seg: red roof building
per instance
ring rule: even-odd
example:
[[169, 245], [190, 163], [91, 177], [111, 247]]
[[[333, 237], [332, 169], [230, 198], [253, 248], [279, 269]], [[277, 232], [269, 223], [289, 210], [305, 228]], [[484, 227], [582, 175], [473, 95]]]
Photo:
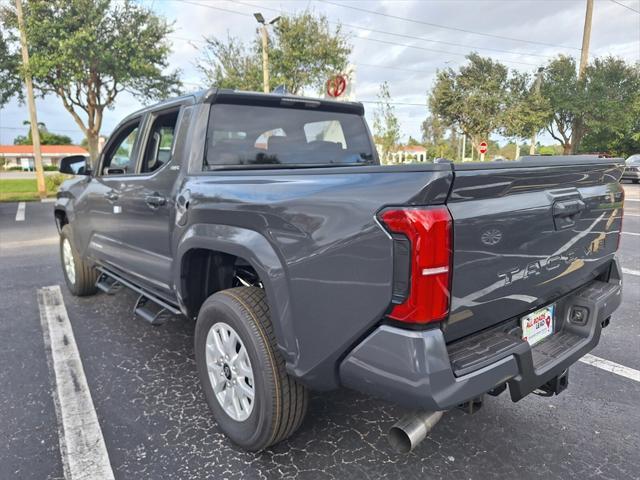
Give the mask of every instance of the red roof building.
[[[0, 160], [4, 160], [1, 164], [4, 170], [19, 167], [23, 170], [34, 170], [34, 158], [33, 145], [0, 145]], [[58, 166], [61, 159], [68, 156], [75, 155], [80, 155], [89, 156], [89, 152], [80, 146], [72, 145], [42, 145], [41, 150], [43, 166]]]

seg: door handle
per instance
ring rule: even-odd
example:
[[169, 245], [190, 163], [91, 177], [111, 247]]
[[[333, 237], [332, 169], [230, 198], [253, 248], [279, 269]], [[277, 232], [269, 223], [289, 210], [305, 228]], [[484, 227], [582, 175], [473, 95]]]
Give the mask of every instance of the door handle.
[[145, 198], [145, 202], [149, 207], [153, 208], [157, 208], [166, 204], [166, 198], [158, 193], [154, 193], [154, 194], [146, 196]]
[[115, 191], [109, 191], [105, 193], [104, 196], [108, 201], [113, 202], [117, 200], [118, 200], [119, 196]]
[[558, 201], [553, 204], [553, 217], [555, 229], [560, 230], [573, 227], [582, 212], [586, 206], [585, 202], [580, 199], [574, 199], [576, 198]]
[[580, 199], [572, 199], [570, 200], [558, 201], [554, 203], [553, 208], [553, 213], [554, 217], [564, 217], [576, 215], [586, 208], [585, 202]]

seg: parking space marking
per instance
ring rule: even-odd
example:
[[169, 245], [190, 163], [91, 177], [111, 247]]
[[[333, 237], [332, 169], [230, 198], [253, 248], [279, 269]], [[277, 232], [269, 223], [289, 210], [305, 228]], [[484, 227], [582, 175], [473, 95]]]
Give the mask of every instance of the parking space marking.
[[622, 270], [623, 273], [638, 276], [640, 276], [640, 271], [623, 267]]
[[621, 232], [622, 234], [627, 235], [640, 236], [640, 233], [628, 232]]
[[30, 240], [17, 241], [5, 242], [0, 242], [0, 249], [22, 248], [39, 246], [52, 245], [59, 243], [59, 236], [52, 236], [38, 239]]
[[25, 210], [26, 206], [25, 202], [19, 202], [18, 205], [15, 218], [15, 221], [24, 221], [25, 219]]
[[629, 201], [630, 202], [640, 202], [640, 199], [625, 198], [625, 202]]
[[640, 217], [640, 214], [628, 213], [625, 212], [624, 215], [626, 217], [630, 216], [631, 217]]
[[114, 478], [102, 432], [97, 417], [67, 312], [59, 285], [37, 289], [41, 323], [49, 364], [55, 383], [55, 388], [53, 394], [58, 424], [60, 448], [66, 480], [110, 480]]
[[640, 383], [640, 371], [616, 363], [590, 354], [587, 354], [579, 360], [581, 362], [624, 377]]

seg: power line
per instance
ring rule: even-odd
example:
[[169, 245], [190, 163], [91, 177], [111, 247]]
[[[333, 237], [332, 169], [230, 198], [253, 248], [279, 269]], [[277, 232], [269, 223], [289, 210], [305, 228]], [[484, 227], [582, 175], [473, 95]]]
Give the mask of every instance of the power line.
[[[361, 26], [332, 21], [328, 19], [328, 23], [350, 28], [357, 30], [382, 34], [428, 42], [445, 44], [446, 45], [479, 50], [484, 50], [515, 55], [526, 56], [533, 56], [545, 58], [551, 58], [550, 56], [541, 54], [512, 51], [487, 47], [480, 47], [472, 45], [433, 39], [421, 36], [411, 35], [379, 30]], [[236, 4], [273, 11], [279, 13], [290, 13], [276, 9], [247, 3], [237, 0], [228, 0]]]
[[[362, 63], [358, 62], [349, 62], [356, 66], [362, 67], [383, 69], [387, 69], [397, 71], [402, 71], [425, 74], [431, 74], [435, 72], [435, 69], [431, 70], [425, 70], [415, 69], [385, 65], [375, 64]], [[182, 37], [174, 36], [172, 35], [167, 37], [168, 39], [183, 41], [189, 43], [197, 43], [204, 44], [208, 43], [205, 40], [193, 39]], [[192, 82], [188, 82], [182, 81], [182, 83], [188, 83], [196, 85], [196, 83]]]
[[[357, 36], [354, 38], [361, 40], [409, 48], [436, 53], [466, 57], [467, 53], [453, 52], [443, 50], [428, 48], [415, 45], [401, 43], [367, 37], [361, 37]], [[234, 2], [236, 3], [263, 9], [263, 10], [272, 11], [279, 13], [288, 13], [281, 10], [275, 9], [268, 7], [264, 7], [241, 2]], [[221, 8], [186, 0], [181, 0], [185, 3], [218, 10], [221, 10]], [[503, 63], [511, 63], [524, 65], [528, 66], [537, 67], [538, 65], [530, 63], [503, 59]], [[249, 16], [251, 14], [226, 9], [223, 10], [242, 15]], [[413, 37], [419, 39], [419, 37]]]
[[580, 48], [542, 42], [532, 40], [528, 40], [504, 36], [454, 27], [428, 22], [420, 20], [383, 13], [351, 5], [347, 5], [326, 0], [317, 0], [315, 1], [331, 5], [358, 11], [396, 19], [433, 27], [451, 30], [466, 33], [478, 35], [505, 40], [553, 47], [577, 50], [580, 50]]
[[[413, 106], [426, 108], [427, 107], [426, 103], [420, 103], [400, 102], [383, 102], [391, 105], [406, 106]], [[380, 101], [376, 100], [357, 100], [357, 102], [364, 103], [370, 103], [376, 104], [381, 103]]]
[[[371, 38], [369, 37], [356, 37], [357, 39], [371, 41], [390, 45], [399, 46], [437, 53], [441, 53], [449, 55], [453, 55], [466, 57], [468, 55], [464, 53], [451, 52], [417, 46], [417, 45], [406, 44]], [[522, 62], [513, 60], [504, 60], [503, 58], [502, 62], [507, 63], [512, 63], [536, 67], [539, 65], [526, 62]]]
[[640, 14], [640, 10], [637, 10], [619, 1], [615, 0], [610, 0], [610, 1], [623, 7], [627, 9], [636, 13]]

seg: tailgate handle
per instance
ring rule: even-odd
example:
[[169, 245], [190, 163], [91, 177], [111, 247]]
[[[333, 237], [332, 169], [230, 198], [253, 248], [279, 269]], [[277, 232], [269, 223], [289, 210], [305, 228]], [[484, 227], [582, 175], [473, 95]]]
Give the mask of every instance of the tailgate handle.
[[585, 202], [580, 199], [568, 199], [557, 201], [553, 204], [553, 209], [554, 225], [557, 230], [561, 230], [575, 226], [575, 220], [586, 207]]
[[564, 217], [576, 215], [586, 208], [585, 202], [580, 199], [572, 199], [570, 200], [564, 200], [555, 202], [553, 206], [553, 213], [554, 217]]

